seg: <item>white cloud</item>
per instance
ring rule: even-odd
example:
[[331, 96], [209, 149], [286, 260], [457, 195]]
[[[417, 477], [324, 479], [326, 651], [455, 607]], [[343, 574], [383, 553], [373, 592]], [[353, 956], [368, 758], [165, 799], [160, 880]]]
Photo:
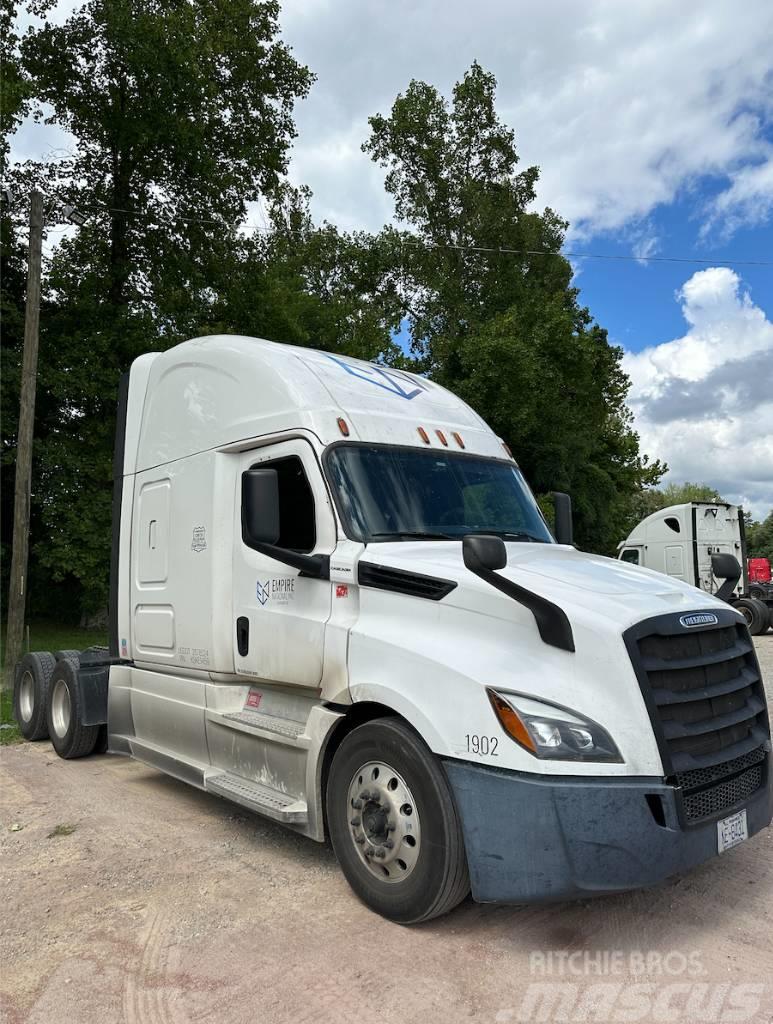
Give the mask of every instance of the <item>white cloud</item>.
[[[316, 214], [332, 217], [348, 210], [348, 221], [374, 228], [387, 218], [381, 183], [358, 144], [367, 136], [367, 116], [388, 110], [395, 96], [414, 76], [434, 83], [446, 94], [475, 58], [498, 76], [500, 112], [516, 130], [521, 161], [542, 166], [540, 199], [571, 220], [576, 234], [587, 235], [641, 221], [657, 204], [670, 202], [705, 174], [727, 179], [729, 193], [712, 212], [720, 222], [745, 210], [746, 166], [765, 159], [767, 124], [773, 116], [773, 5], [763, 0], [731, 5], [724, 0], [706, 0], [694, 11], [668, 0], [589, 0], [585, 3], [489, 0], [471, 6], [461, 0], [392, 0], [389, 5], [369, 0], [284, 0], [282, 19], [284, 37], [319, 76], [310, 96], [298, 109], [299, 138], [296, 145], [296, 172], [314, 188]], [[320, 147], [335, 159], [315, 160]], [[772, 190], [756, 175], [763, 197]], [[755, 205], [760, 216], [767, 216], [764, 205]]]
[[[705, 0], [694, 10], [669, 0], [587, 0], [582, 5], [566, 0], [485, 0], [473, 5], [461, 0], [284, 0], [280, 17], [284, 38], [319, 77], [308, 99], [297, 106], [298, 136], [290, 176], [313, 187], [315, 215], [348, 227], [378, 228], [392, 217], [391, 199], [383, 191], [383, 174], [359, 148], [368, 135], [368, 115], [387, 112], [396, 95], [416, 76], [437, 85], [446, 95], [475, 58], [498, 76], [500, 114], [515, 128], [522, 163], [541, 165], [540, 200], [570, 219], [575, 237], [639, 225], [657, 205], [671, 202], [707, 174], [726, 182], [704, 215], [711, 229], [723, 238], [744, 223], [762, 223], [773, 214], [771, 146], [766, 137], [773, 113], [773, 4], [760, 0], [731, 5], [725, 0]], [[16, 142], [17, 155], [33, 156], [68, 144], [52, 127], [25, 125]], [[60, 22], [76, 4], [74, 0], [58, 0], [53, 17]], [[649, 253], [631, 236], [632, 249], [639, 256]]]
[[716, 229], [721, 237], [727, 238], [739, 228], [746, 226], [754, 227], [764, 223], [773, 215], [773, 147], [771, 147], [771, 154], [765, 162], [743, 167], [731, 175], [731, 184], [716, 196], [707, 207], [708, 217], [701, 232], [704, 237]]
[[635, 425], [641, 436], [643, 450], [669, 463], [671, 481], [698, 481], [715, 487], [727, 499], [747, 506], [759, 517], [773, 508], [773, 324], [742, 288], [739, 277], [731, 269], [714, 267], [694, 273], [677, 294], [688, 328], [683, 337], [624, 356], [624, 368], [633, 381], [629, 401], [635, 415]]

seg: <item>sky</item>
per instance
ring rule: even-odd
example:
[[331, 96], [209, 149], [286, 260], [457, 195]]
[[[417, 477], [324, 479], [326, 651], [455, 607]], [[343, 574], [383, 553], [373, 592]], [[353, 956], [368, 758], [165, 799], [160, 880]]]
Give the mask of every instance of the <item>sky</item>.
[[[359, 149], [368, 135], [368, 115], [386, 112], [413, 77], [430, 82], [447, 95], [475, 59], [498, 78], [498, 113], [515, 131], [521, 165], [539, 165], [538, 205], [549, 205], [570, 221], [566, 252], [632, 257], [657, 256], [661, 261], [572, 258], [581, 301], [625, 353], [624, 365], [633, 382], [629, 400], [645, 452], [670, 464], [669, 481], [703, 481], [763, 517], [773, 506], [773, 264], [773, 243], [773, 5], [767, 0], [704, 0], [697, 6], [666, 0], [586, 0], [583, 4], [542, 0], [344, 0], [284, 0], [280, 19], [285, 40], [318, 77], [308, 98], [298, 105], [290, 178], [313, 189], [312, 213], [347, 229], [377, 229], [393, 220], [392, 204], [383, 187], [383, 173]], [[27, 125], [19, 131], [16, 154], [34, 156], [68, 142], [51, 129]]]

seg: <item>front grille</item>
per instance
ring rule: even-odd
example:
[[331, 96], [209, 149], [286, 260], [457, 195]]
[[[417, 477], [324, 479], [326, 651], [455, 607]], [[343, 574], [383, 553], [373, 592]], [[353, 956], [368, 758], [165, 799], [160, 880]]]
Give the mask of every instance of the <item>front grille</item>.
[[747, 798], [765, 784], [770, 731], [760, 673], [748, 631], [731, 610], [716, 612], [717, 624], [691, 628], [682, 626], [678, 615], [661, 616], [633, 627], [626, 635], [626, 642], [647, 704], [667, 775], [674, 776], [681, 793], [685, 818], [690, 824], [719, 815]]
[[693, 822], [712, 817], [721, 817], [727, 810], [755, 793], [763, 785], [763, 765], [758, 765], [740, 775], [704, 790], [683, 794], [683, 803], [687, 820]]

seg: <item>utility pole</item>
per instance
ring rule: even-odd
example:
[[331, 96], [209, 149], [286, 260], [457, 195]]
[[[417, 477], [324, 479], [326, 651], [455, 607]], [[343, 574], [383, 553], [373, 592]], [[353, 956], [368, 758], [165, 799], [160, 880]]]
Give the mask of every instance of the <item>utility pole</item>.
[[43, 214], [43, 195], [34, 190], [31, 195], [28, 270], [24, 339], [15, 479], [13, 539], [10, 583], [8, 600], [5, 669], [5, 680], [10, 684], [13, 678], [13, 670], [22, 653], [28, 564], [32, 457], [38, 356]]

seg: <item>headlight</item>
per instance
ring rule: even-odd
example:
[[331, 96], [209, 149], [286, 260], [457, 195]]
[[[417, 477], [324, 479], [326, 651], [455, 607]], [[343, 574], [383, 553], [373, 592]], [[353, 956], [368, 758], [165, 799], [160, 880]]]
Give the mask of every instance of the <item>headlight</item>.
[[610, 735], [598, 724], [572, 711], [525, 696], [486, 689], [495, 713], [505, 732], [531, 754], [540, 759], [622, 763], [623, 759]]

